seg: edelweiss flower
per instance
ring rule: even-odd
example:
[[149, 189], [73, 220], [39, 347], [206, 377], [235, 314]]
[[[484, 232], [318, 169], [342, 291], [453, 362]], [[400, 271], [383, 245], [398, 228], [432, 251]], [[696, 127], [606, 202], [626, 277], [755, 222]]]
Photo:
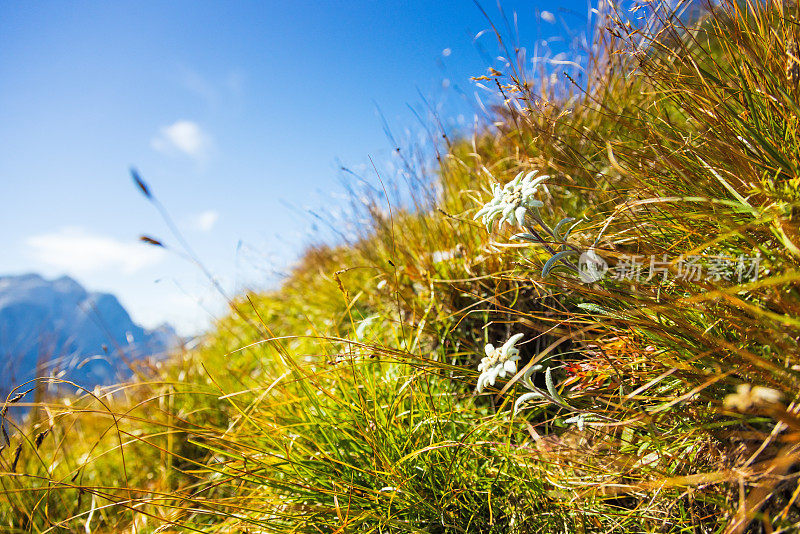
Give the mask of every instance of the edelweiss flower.
[[544, 175], [534, 179], [538, 171], [531, 171], [523, 177], [522, 172], [503, 187], [498, 184], [493, 184], [493, 198], [475, 214], [475, 220], [482, 216], [484, 225], [487, 227], [487, 231], [491, 231], [491, 227], [494, 221], [499, 218], [501, 224], [504, 222], [524, 228], [529, 211], [538, 209], [545, 204], [534, 198], [538, 186], [550, 176]]
[[482, 372], [478, 379], [476, 390], [480, 394], [486, 385], [494, 385], [497, 377], [505, 378], [506, 374], [514, 375], [517, 371], [517, 361], [520, 359], [519, 350], [514, 346], [525, 334], [516, 334], [507, 340], [501, 348], [496, 348], [491, 344], [486, 344], [485, 349], [486, 356], [481, 361], [477, 369]]

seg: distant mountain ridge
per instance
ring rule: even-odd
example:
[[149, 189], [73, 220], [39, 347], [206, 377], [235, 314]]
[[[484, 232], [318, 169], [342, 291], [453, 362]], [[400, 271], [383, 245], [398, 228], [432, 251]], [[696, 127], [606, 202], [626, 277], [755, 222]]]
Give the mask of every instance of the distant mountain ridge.
[[48, 281], [36, 273], [16, 276], [0, 276], [0, 394], [4, 398], [12, 388], [37, 376], [56, 376], [90, 389], [97, 385], [111, 384], [129, 377], [131, 373], [125, 361], [163, 353], [178, 344], [178, 338], [173, 329], [166, 324], [150, 332], [135, 323], [113, 294], [89, 292], [73, 279], [66, 276]]

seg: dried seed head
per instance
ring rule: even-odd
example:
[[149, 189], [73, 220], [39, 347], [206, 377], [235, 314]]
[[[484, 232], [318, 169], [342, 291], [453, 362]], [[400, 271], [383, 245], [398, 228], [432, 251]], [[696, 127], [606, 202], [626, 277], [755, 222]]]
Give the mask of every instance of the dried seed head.
[[797, 43], [793, 38], [789, 38], [785, 43], [786, 51], [786, 74], [787, 80], [792, 87], [796, 87], [800, 79], [800, 54]]
[[17, 465], [20, 458], [21, 453], [22, 449], [22, 444], [20, 443], [16, 448], [14, 454], [13, 460], [10, 469], [11, 472], [16, 472]]
[[138, 172], [135, 168], [131, 168], [130, 172], [132, 178], [137, 186], [147, 199], [152, 199], [152, 196], [147, 185], [141, 178]]
[[139, 239], [143, 242], [147, 244], [160, 247], [164, 247], [163, 243], [151, 237], [145, 235], [141, 235]]
[[48, 434], [50, 432], [50, 428], [47, 429], [39, 433], [35, 438], [35, 448], [38, 449], [41, 445], [44, 439]]

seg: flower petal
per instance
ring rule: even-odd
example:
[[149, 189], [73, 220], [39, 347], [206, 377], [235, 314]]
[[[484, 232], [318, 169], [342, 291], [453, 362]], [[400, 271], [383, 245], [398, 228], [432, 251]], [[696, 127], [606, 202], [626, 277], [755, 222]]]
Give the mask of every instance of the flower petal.
[[480, 217], [484, 215], [489, 211], [490, 207], [488, 203], [475, 213], [473, 220], [476, 220]]
[[529, 185], [530, 187], [535, 189], [545, 180], [550, 178], [550, 176], [548, 175], [542, 175], [531, 181]]
[[525, 218], [527, 210], [525, 206], [518, 206], [514, 212], [517, 222], [520, 227], [524, 227], [525, 223]]
[[498, 365], [489, 371], [489, 377], [488, 375], [487, 382], [492, 386], [494, 386], [496, 382], [496, 379], [502, 367]]
[[500, 352], [504, 354], [518, 342], [524, 335], [523, 333], [518, 333], [509, 338], [500, 349]]
[[476, 389], [477, 393], [482, 393], [483, 389], [484, 389], [485, 383], [487, 377], [485, 373], [479, 376], [476, 386]]

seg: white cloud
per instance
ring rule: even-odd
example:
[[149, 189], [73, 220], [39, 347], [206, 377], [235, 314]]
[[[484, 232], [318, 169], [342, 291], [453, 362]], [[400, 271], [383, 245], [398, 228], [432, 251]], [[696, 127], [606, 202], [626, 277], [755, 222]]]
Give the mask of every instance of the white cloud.
[[210, 136], [204, 132], [198, 124], [192, 121], [184, 120], [178, 120], [172, 124], [161, 128], [158, 135], [152, 139], [151, 145], [155, 150], [168, 153], [176, 150], [185, 154], [196, 158], [200, 158], [206, 155], [211, 147], [212, 143]]
[[542, 11], [540, 14], [542, 20], [552, 24], [556, 21], [555, 17], [552, 12], [546, 11]]
[[212, 210], [206, 210], [194, 217], [194, 226], [199, 230], [205, 232], [212, 230], [216, 223], [219, 218], [219, 212]]
[[71, 274], [84, 275], [116, 269], [127, 275], [135, 273], [146, 267], [156, 264], [164, 257], [165, 250], [134, 241], [128, 242], [104, 236], [91, 234], [80, 228], [69, 227], [54, 232], [32, 236], [25, 241], [36, 260], [48, 266], [57, 268]]

